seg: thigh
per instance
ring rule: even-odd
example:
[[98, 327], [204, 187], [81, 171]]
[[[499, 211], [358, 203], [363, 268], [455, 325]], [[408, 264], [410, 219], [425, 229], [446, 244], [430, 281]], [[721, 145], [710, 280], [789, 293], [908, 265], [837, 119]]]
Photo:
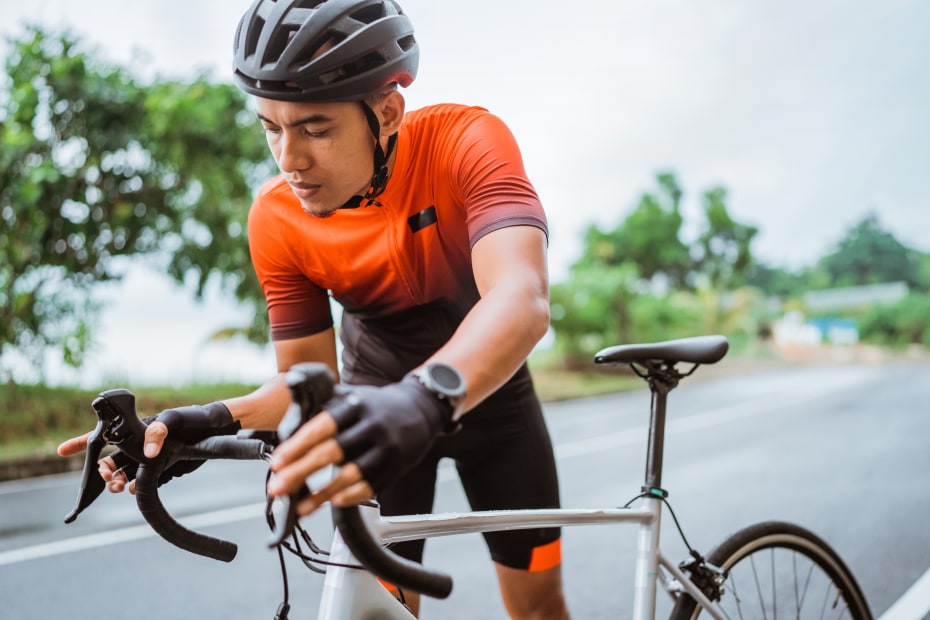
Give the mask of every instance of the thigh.
[[[478, 510], [556, 508], [560, 506], [559, 489], [553, 452], [539, 402], [530, 382], [517, 391], [505, 402], [496, 401], [488, 403], [495, 410], [482, 412], [480, 422], [463, 431], [471, 435], [467, 452], [455, 456], [460, 477], [472, 508]], [[504, 566], [517, 569], [545, 570], [558, 565], [560, 558], [558, 543], [560, 534], [559, 528], [536, 529], [486, 533], [485, 537], [494, 561]]]
[[[438, 459], [430, 456], [409, 472], [377, 495], [382, 516], [393, 516], [413, 514], [426, 514], [431, 512], [434, 500]], [[407, 559], [418, 562], [422, 561], [425, 540], [421, 540], [393, 543], [390, 547], [392, 551]]]

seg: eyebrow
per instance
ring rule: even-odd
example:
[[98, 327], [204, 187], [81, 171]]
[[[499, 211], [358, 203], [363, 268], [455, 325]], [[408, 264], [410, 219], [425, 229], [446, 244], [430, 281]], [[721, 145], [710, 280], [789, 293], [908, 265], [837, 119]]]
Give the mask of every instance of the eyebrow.
[[[285, 124], [288, 127], [296, 127], [307, 124], [313, 124], [329, 122], [333, 120], [332, 117], [320, 113], [316, 113]], [[257, 117], [262, 121], [274, 125], [279, 125], [279, 123], [271, 120], [259, 113], [257, 113]]]

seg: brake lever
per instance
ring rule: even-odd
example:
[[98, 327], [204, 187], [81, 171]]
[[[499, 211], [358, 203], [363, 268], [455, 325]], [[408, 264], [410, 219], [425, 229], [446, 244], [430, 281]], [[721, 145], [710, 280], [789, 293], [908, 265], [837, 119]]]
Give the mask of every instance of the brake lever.
[[75, 506], [65, 518], [65, 523], [72, 523], [82, 511], [95, 501], [106, 487], [106, 483], [97, 471], [97, 464], [104, 446], [109, 444], [118, 446], [131, 460], [141, 464], [149, 461], [143, 453], [144, 437], [146, 426], [137, 416], [135, 410], [135, 396], [126, 389], [112, 389], [101, 393], [91, 404], [97, 416], [98, 422], [88, 440], [80, 490]]
[[[305, 423], [321, 411], [324, 405], [332, 398], [334, 391], [335, 376], [327, 365], [319, 363], [302, 363], [292, 366], [284, 378], [291, 392], [292, 401], [278, 426], [277, 433], [278, 444], [285, 441]], [[280, 498], [284, 519], [275, 521], [268, 547], [275, 547], [291, 536], [298, 521], [297, 506], [300, 501], [313, 493], [305, 482], [298, 491], [291, 495]], [[269, 497], [268, 509], [270, 512], [272, 501]]]

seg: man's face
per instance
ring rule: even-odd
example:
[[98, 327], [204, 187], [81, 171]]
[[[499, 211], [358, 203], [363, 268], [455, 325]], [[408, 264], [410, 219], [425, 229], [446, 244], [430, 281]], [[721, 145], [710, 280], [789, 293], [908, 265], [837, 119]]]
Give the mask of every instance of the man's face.
[[295, 103], [256, 98], [258, 115], [264, 127], [268, 144], [278, 166], [305, 210], [313, 215], [325, 216], [340, 208], [353, 195], [362, 195], [368, 190], [373, 170], [373, 159], [374, 140], [360, 104], [353, 102], [325, 103]]

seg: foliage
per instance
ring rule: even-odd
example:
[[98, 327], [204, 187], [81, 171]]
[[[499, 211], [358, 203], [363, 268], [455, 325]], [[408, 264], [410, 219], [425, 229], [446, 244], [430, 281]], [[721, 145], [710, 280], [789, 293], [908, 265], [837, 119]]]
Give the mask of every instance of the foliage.
[[877, 216], [873, 212], [851, 228], [841, 240], [834, 251], [821, 259], [816, 266], [828, 276], [829, 286], [838, 287], [902, 281], [915, 288], [927, 290], [927, 281], [921, 282], [919, 259], [918, 254], [901, 243], [889, 232], [882, 227]]
[[[96, 422], [96, 418], [90, 405], [97, 392], [67, 387], [51, 387], [40, 385], [17, 385], [0, 383], [0, 405], [4, 413], [0, 417], [0, 454], [4, 447], [11, 446], [24, 442], [41, 446], [43, 442], [54, 444], [68, 437], [84, 433], [92, 429]], [[232, 384], [228, 385], [196, 385], [171, 388], [148, 388], [137, 390], [127, 385], [136, 395], [136, 407], [141, 414], [148, 415], [181, 404], [207, 402], [235, 394], [243, 394], [253, 390], [256, 386]]]
[[691, 264], [688, 248], [679, 238], [683, 220], [680, 210], [682, 191], [674, 175], [668, 172], [657, 174], [658, 191], [643, 194], [634, 210], [613, 230], [603, 231], [596, 226], [591, 226], [586, 233], [583, 254], [579, 264], [586, 265], [616, 266], [626, 263], [635, 264], [641, 277], [647, 280], [660, 276], [669, 280], [673, 286], [682, 285]]
[[552, 285], [552, 321], [556, 336], [556, 346], [565, 356], [568, 367], [586, 363], [599, 348], [625, 342], [659, 340], [720, 330], [728, 312], [722, 291], [744, 281], [753, 263], [750, 247], [758, 229], [733, 220], [727, 211], [725, 190], [718, 186], [704, 193], [704, 223], [700, 237], [690, 247], [679, 238], [683, 222], [680, 208], [683, 191], [673, 173], [664, 172], [657, 175], [658, 190], [643, 194], [634, 210], [616, 227], [606, 231], [592, 225], [586, 233], [582, 256], [571, 268], [569, 281]]
[[752, 262], [751, 244], [758, 232], [758, 227], [739, 223], [730, 216], [726, 206], [727, 190], [719, 186], [707, 190], [703, 197], [703, 209], [705, 217], [705, 225], [696, 245], [696, 268], [706, 278], [713, 289], [718, 290], [732, 287], [745, 281], [745, 275]]
[[635, 295], [634, 290], [639, 280], [639, 275], [634, 265], [628, 263], [612, 266], [578, 264], [574, 266], [569, 282], [553, 284], [550, 292], [551, 320], [556, 336], [556, 347], [565, 358], [566, 365], [570, 367], [590, 365], [591, 355], [603, 347], [629, 341], [632, 337], [632, 323], [629, 303]]
[[865, 341], [896, 347], [900, 347], [912, 344], [920, 344], [930, 347], [930, 294], [912, 294], [893, 304], [875, 306], [861, 318], [859, 326], [860, 338]]
[[754, 259], [747, 267], [744, 276], [746, 285], [754, 288], [767, 295], [783, 298], [798, 296], [806, 290], [804, 273], [797, 273], [785, 268], [766, 265]]
[[213, 84], [203, 75], [189, 83], [163, 81], [147, 85], [138, 83], [125, 69], [102, 64], [69, 33], [53, 35], [31, 26], [19, 40], [12, 40], [0, 89], [0, 264], [0, 353], [11, 347], [39, 362], [40, 351], [51, 344], [62, 348], [65, 359], [76, 366], [91, 340], [96, 309], [90, 301], [90, 285], [120, 277], [115, 257], [159, 253], [167, 256], [167, 272], [180, 282], [193, 273], [198, 295], [213, 274], [228, 279], [242, 299], [260, 299], [247, 256], [245, 220], [257, 167], [266, 166], [269, 158], [258, 131], [248, 130], [255, 122], [238, 90], [230, 84]]

